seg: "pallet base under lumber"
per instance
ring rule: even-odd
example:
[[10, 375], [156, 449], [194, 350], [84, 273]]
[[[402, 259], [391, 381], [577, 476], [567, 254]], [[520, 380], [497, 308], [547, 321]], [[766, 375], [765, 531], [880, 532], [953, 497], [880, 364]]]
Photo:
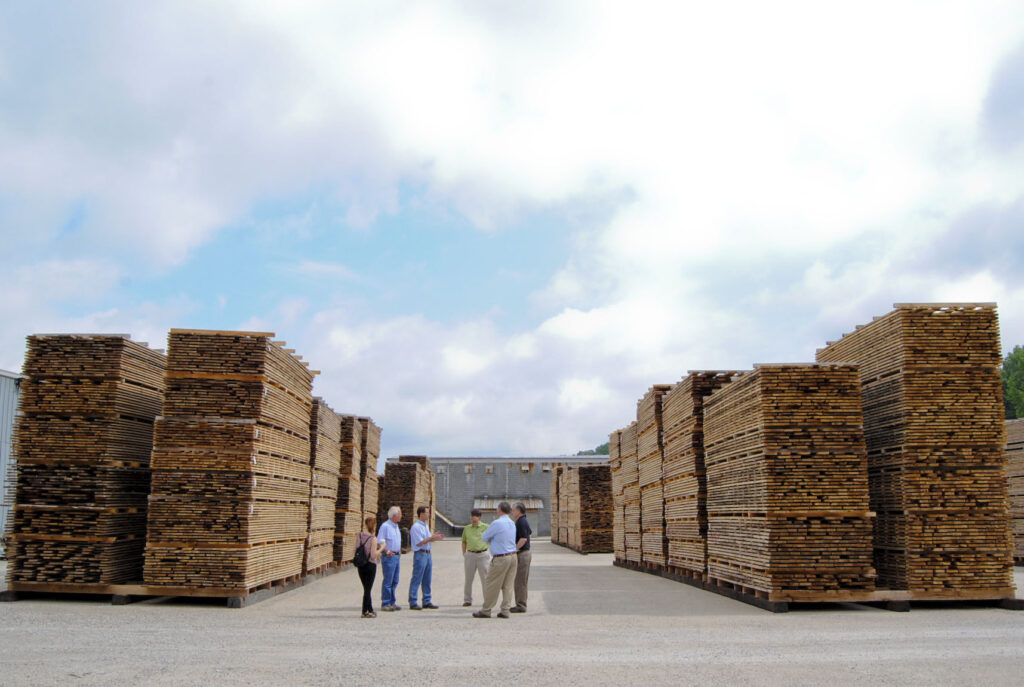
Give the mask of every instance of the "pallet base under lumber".
[[559, 542], [552, 541], [551, 543], [571, 550], [582, 555], [587, 555], [591, 553], [613, 553], [613, 550], [609, 549], [594, 550], [590, 551], [584, 550], [580, 547], [571, 546], [569, 543]]
[[304, 576], [293, 576], [248, 589], [189, 587], [161, 585], [147, 585], [142, 583], [114, 584], [13, 582], [8, 585], [8, 589], [0, 594], [0, 601], [9, 602], [36, 597], [83, 596], [110, 596], [111, 605], [124, 605], [154, 597], [185, 597], [215, 599], [224, 599], [228, 608], [241, 608], [308, 584], [351, 567], [349, 564], [327, 564]]
[[909, 611], [911, 602], [982, 603], [1009, 610], [1024, 610], [1024, 599], [1014, 598], [1014, 588], [991, 590], [969, 590], [942, 592], [921, 592], [883, 589], [871, 591], [848, 590], [833, 592], [792, 591], [770, 593], [711, 578], [699, 573], [677, 568], [664, 568], [615, 558], [613, 565], [663, 577], [738, 600], [775, 613], [788, 612], [791, 604], [847, 603], [877, 605], [891, 611]]

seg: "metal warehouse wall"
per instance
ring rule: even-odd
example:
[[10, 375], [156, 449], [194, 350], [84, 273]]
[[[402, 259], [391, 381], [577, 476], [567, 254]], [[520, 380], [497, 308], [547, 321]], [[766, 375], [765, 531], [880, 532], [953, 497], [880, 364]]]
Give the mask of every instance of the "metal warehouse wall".
[[[458, 526], [468, 524], [474, 500], [484, 498], [506, 498], [510, 501], [528, 498], [540, 499], [543, 503], [543, 509], [527, 512], [535, 536], [550, 536], [550, 495], [552, 466], [563, 464], [591, 464], [608, 461], [606, 457], [595, 456], [500, 458], [477, 457], [469, 458], [430, 458], [431, 469], [436, 475], [436, 509]], [[448, 536], [461, 535], [461, 529], [452, 529], [441, 518], [437, 518], [437, 528]], [[485, 513], [485, 521], [491, 518]]]
[[[18, 403], [20, 376], [0, 370], [0, 478], [2, 489], [0, 493], [0, 533], [5, 531], [13, 503], [8, 502], [9, 498], [13, 499], [13, 484], [8, 484], [8, 471], [11, 459], [13, 431]], [[0, 556], [5, 554], [2, 543], [0, 543]]]

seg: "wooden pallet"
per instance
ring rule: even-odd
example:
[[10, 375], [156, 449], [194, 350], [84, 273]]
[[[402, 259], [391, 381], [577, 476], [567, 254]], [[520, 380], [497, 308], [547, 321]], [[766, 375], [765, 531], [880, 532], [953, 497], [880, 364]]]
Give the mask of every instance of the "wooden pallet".
[[1024, 610], [1024, 599], [1014, 598], [1014, 588], [995, 590], [975, 590], [964, 592], [910, 592], [906, 590], [877, 589], [872, 591], [849, 590], [840, 592], [797, 592], [771, 593], [731, 582], [698, 575], [684, 569], [662, 568], [615, 558], [613, 565], [666, 578], [746, 603], [776, 613], [785, 613], [792, 609], [823, 604], [858, 604], [875, 605], [891, 611], [909, 611], [912, 604], [923, 604], [936, 603], [961, 605], [967, 607], [981, 604], [993, 606], [1007, 610]]
[[303, 576], [297, 575], [284, 578], [246, 589], [206, 587], [183, 587], [167, 585], [149, 585], [142, 583], [110, 584], [74, 584], [17, 582], [9, 584], [8, 589], [0, 594], [0, 602], [11, 602], [25, 599], [42, 597], [66, 599], [77, 596], [109, 596], [112, 605], [124, 605], [154, 597], [166, 597], [222, 599], [228, 608], [241, 608], [314, 582], [322, 578], [349, 569], [350, 564], [340, 565], [332, 563], [321, 567]]

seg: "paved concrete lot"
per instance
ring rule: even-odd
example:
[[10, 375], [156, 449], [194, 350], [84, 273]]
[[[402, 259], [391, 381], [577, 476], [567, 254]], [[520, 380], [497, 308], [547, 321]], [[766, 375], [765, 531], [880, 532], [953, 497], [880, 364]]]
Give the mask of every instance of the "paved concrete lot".
[[[373, 621], [359, 618], [361, 590], [355, 571], [347, 571], [238, 611], [207, 602], [162, 599], [115, 607], [104, 601], [39, 599], [0, 604], [0, 685], [177, 685], [494, 684], [594, 684], [851, 685], [1020, 684], [1024, 658], [1024, 613], [977, 607], [928, 607], [901, 614], [857, 606], [828, 606], [776, 615], [681, 584], [612, 566], [610, 554], [582, 556], [547, 542], [535, 542], [529, 613], [508, 619], [475, 620], [462, 606], [462, 568], [458, 542], [435, 544], [434, 597], [441, 610], [382, 613]], [[406, 607], [411, 557], [403, 558], [399, 602]], [[373, 601], [379, 606], [379, 575]]]

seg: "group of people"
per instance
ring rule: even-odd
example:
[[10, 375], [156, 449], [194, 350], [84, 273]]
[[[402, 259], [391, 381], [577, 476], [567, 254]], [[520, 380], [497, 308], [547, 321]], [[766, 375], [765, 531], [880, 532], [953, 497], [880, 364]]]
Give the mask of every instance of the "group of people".
[[[462, 536], [462, 553], [464, 560], [464, 607], [472, 606], [473, 581], [478, 575], [483, 588], [483, 607], [472, 615], [477, 618], [489, 618], [501, 595], [501, 605], [496, 617], [509, 618], [509, 613], [525, 613], [527, 609], [529, 572], [531, 562], [530, 539], [532, 534], [523, 503], [510, 504], [504, 500], [497, 506], [498, 516], [489, 526], [481, 522], [482, 512], [475, 508], [471, 513], [471, 523], [464, 528]], [[402, 550], [401, 509], [396, 506], [389, 509], [388, 518], [377, 531], [375, 516], [365, 518], [365, 530], [359, 534], [358, 546], [364, 548], [366, 563], [357, 568], [363, 587], [362, 618], [375, 618], [371, 594], [379, 562], [382, 571], [381, 606], [382, 611], [401, 611], [396, 599]], [[436, 609], [431, 596], [432, 565], [431, 544], [445, 538], [444, 533], [432, 533], [429, 526], [430, 509], [421, 505], [417, 510], [417, 519], [408, 532], [413, 556], [413, 571], [409, 587], [409, 608], [413, 610]]]

